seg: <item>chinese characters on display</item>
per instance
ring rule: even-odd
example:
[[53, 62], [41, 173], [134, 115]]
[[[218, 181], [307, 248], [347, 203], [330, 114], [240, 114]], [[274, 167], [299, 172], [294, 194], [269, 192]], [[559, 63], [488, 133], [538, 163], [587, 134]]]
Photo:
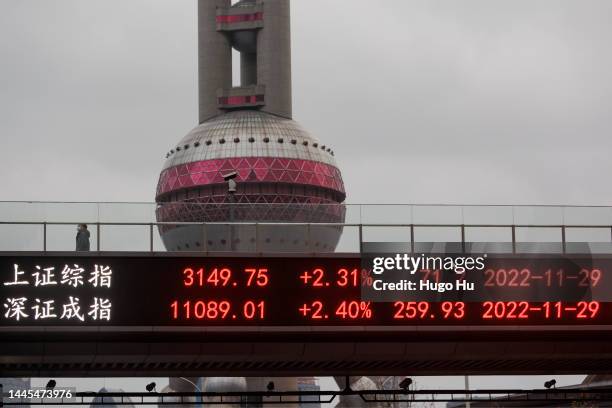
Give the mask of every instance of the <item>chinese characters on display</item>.
[[[22, 288], [28, 295], [7, 297], [3, 299], [4, 310], [2, 315], [5, 319], [19, 322], [31, 320], [39, 321], [47, 320], [71, 322], [75, 321], [86, 322], [102, 321], [111, 322], [112, 303], [108, 297], [98, 296], [111, 289], [113, 271], [109, 266], [95, 264], [91, 270], [87, 270], [77, 264], [68, 265], [58, 268], [54, 266], [43, 267], [36, 265], [33, 271], [23, 270], [18, 264], [14, 264], [11, 273], [12, 279], [3, 282], [3, 286], [10, 287]], [[44, 296], [46, 287], [64, 287], [69, 294], [64, 298], [51, 298]], [[81, 293], [84, 288], [96, 290], [96, 295], [86, 302]]]

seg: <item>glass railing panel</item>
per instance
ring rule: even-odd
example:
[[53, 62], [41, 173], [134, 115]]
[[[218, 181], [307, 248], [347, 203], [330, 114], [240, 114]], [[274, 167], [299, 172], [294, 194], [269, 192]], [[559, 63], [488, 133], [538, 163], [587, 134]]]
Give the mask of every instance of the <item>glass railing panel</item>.
[[442, 205], [434, 206], [422, 206], [416, 205], [412, 207], [412, 219], [414, 224], [442, 224], [459, 225], [463, 223], [462, 206], [446, 206]]
[[100, 203], [98, 206], [98, 213], [99, 221], [105, 223], [147, 223], [156, 222], [156, 218], [155, 214], [156, 204], [152, 203]]
[[414, 238], [414, 249], [415, 253], [458, 253], [462, 252], [461, 227], [441, 227], [415, 227]]
[[566, 248], [566, 253], [612, 253], [612, 231], [609, 227], [595, 228], [566, 228], [565, 232]]
[[462, 206], [462, 224], [469, 225], [511, 225], [513, 222], [513, 206]]
[[0, 251], [6, 251], [10, 252], [15, 251], [42, 251], [44, 246], [44, 240], [43, 225], [37, 224], [0, 224]]
[[412, 207], [408, 205], [385, 205], [381, 204], [379, 205], [363, 205], [361, 212], [362, 215], [361, 220], [362, 224], [412, 224]]
[[513, 224], [518, 225], [563, 225], [563, 208], [558, 206], [514, 206], [514, 220]]
[[409, 227], [377, 226], [364, 226], [362, 229], [362, 238], [363, 242], [383, 242], [406, 243], [410, 244], [411, 240], [411, 228]]
[[516, 253], [562, 253], [563, 251], [561, 228], [555, 227], [544, 228], [538, 227], [516, 227]]
[[512, 227], [465, 227], [465, 244], [466, 252], [475, 253], [513, 253], [512, 234]]
[[108, 252], [145, 252], [151, 250], [151, 246], [150, 225], [100, 225], [100, 250]]
[[568, 225], [603, 225], [612, 226], [612, 207], [563, 207], [564, 216], [564, 220], [563, 224]]

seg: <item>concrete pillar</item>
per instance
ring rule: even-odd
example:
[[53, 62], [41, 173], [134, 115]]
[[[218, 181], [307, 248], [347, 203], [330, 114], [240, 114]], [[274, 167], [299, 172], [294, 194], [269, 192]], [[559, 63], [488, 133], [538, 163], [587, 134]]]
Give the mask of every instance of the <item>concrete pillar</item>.
[[258, 34], [257, 61], [258, 83], [265, 86], [265, 105], [262, 110], [279, 116], [292, 118], [291, 59], [290, 5], [290, 0], [267, 0], [263, 3], [264, 27]]
[[232, 85], [232, 48], [226, 35], [217, 31], [216, 17], [218, 8], [230, 7], [231, 0], [198, 0], [198, 16], [199, 22], [198, 27], [199, 59], [199, 122], [201, 123], [221, 113], [217, 106], [217, 89], [229, 89]]

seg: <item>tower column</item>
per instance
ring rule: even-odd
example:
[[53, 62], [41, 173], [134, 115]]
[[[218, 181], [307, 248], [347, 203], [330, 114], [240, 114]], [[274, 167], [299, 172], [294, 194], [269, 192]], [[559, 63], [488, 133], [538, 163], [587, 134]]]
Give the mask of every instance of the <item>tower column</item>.
[[198, 0], [198, 18], [199, 70], [199, 122], [201, 123], [223, 112], [218, 107], [217, 90], [232, 88], [232, 48], [228, 39], [224, 34], [217, 31], [217, 8], [228, 8], [231, 4], [231, 0]]
[[266, 90], [265, 98], [266, 102], [262, 110], [276, 115], [288, 118], [292, 118], [291, 63], [290, 4], [290, 0], [266, 0], [263, 4], [264, 27], [259, 33], [257, 43], [257, 67], [259, 84], [264, 85]]

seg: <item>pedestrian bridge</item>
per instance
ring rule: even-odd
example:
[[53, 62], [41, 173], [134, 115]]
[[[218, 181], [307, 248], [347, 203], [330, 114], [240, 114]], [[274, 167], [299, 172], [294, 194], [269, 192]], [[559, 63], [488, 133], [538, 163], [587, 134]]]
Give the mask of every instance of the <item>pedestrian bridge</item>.
[[[427, 323], [411, 320], [399, 325], [366, 320], [365, 308], [352, 324], [320, 324], [313, 320], [292, 322], [279, 311], [278, 319], [249, 322], [251, 297], [246, 291], [224, 297], [241, 304], [235, 319], [245, 319], [243, 324], [214, 321], [170, 324], [155, 302], [177, 289], [183, 296], [189, 290], [164, 276], [186, 271], [184, 262], [219, 262], [241, 271], [249, 269], [244, 262], [270, 266], [270, 280], [274, 280], [273, 266], [285, 274], [316, 262], [329, 266], [358, 265], [364, 248], [384, 244], [398, 252], [451, 254], [486, 253], [520, 260], [527, 256], [559, 257], [592, 256], [595, 262], [604, 262], [612, 253], [612, 207], [497, 206], [346, 205], [346, 222], [330, 226], [343, 230], [336, 252], [313, 245], [317, 229], [331, 225], [320, 223], [191, 223], [202, 232], [202, 246], [185, 251], [166, 252], [157, 231], [167, 225], [155, 222], [155, 203], [46, 203], [0, 202], [0, 276], [4, 283], [18, 282], [37, 266], [58, 264], [58, 275], [62, 264], [111, 265], [120, 284], [109, 292], [121, 321], [49, 322], [26, 320], [14, 321], [7, 305], [23, 296], [29, 303], [52, 292], [29, 292], [38, 288], [3, 286], [0, 345], [0, 375], [7, 377], [52, 376], [214, 376], [309, 375], [478, 374], [607, 373], [612, 362], [612, 304], [603, 301], [598, 307], [601, 319], [583, 323], [574, 317], [535, 325], [519, 321], [515, 324]], [[266, 229], [280, 226], [298, 229], [310, 245], [299, 250], [270, 251], [265, 235]], [[87, 223], [91, 232], [91, 252], [74, 253], [76, 224]], [[299, 298], [295, 291], [271, 289], [259, 297], [267, 302], [314, 300]], [[257, 239], [237, 251], [233, 241], [239, 228], [249, 228]], [[98, 287], [79, 293], [80, 298], [98, 298]], [[226, 247], [209, 247], [208, 241], [225, 239]], [[136, 273], [145, 281], [154, 282], [137, 286]], [[137, 299], [147, 306], [131, 303]]]

